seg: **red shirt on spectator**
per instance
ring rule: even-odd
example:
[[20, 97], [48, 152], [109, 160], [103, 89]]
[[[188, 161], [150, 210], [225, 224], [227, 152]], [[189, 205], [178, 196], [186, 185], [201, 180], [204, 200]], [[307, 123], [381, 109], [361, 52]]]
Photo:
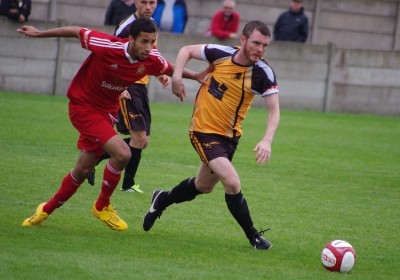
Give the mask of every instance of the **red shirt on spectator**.
[[214, 15], [212, 19], [211, 25], [209, 29], [211, 33], [210, 35], [214, 36], [220, 39], [225, 39], [229, 38], [231, 33], [237, 33], [239, 27], [240, 19], [239, 15], [237, 12], [233, 12], [227, 19], [224, 15], [224, 11], [222, 10], [221, 10]]

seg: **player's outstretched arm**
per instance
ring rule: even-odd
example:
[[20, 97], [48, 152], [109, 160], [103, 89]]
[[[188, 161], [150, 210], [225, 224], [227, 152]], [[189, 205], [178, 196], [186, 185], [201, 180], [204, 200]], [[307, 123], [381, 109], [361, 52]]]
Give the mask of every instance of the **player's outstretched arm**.
[[265, 104], [268, 110], [267, 128], [263, 138], [255, 147], [252, 151], [256, 152], [256, 157], [255, 159], [257, 163], [264, 163], [269, 161], [271, 156], [272, 149], [271, 148], [274, 136], [279, 124], [280, 116], [280, 110], [278, 94], [274, 93], [264, 97]]
[[20, 28], [17, 29], [17, 33], [18, 32], [28, 37], [37, 38], [63, 37], [75, 37], [79, 39], [79, 31], [83, 28], [76, 26], [72, 26], [62, 27], [51, 29], [41, 31], [34, 27], [25, 25]]
[[185, 46], [181, 48], [176, 58], [175, 65], [173, 66], [172, 85], [172, 91], [182, 102], [184, 97], [186, 97], [186, 90], [182, 78], [187, 78], [191, 79], [198, 80], [199, 73], [186, 69], [185, 67], [190, 59], [192, 58], [200, 60], [202, 59], [201, 54], [201, 49], [203, 45], [188, 45], [190, 46]]

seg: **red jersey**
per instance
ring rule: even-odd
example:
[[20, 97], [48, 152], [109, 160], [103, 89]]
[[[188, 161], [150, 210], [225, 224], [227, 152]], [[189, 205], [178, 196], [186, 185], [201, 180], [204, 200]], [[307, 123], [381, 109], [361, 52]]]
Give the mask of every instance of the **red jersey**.
[[69, 87], [67, 95], [73, 104], [87, 104], [98, 110], [109, 112], [116, 112], [119, 107], [119, 96], [127, 87], [147, 75], [151, 75], [158, 76], [167, 73], [171, 70], [171, 64], [154, 48], [145, 61], [135, 61], [128, 53], [128, 47], [129, 43], [128, 39], [123, 39], [94, 30], [84, 29], [80, 29], [80, 39], [82, 48], [88, 49], [92, 52], [84, 62], [73, 79]]

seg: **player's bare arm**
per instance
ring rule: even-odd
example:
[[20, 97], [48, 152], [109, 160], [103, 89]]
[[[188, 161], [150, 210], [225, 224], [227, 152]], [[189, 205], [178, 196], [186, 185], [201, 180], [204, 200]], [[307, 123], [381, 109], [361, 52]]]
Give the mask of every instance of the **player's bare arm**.
[[170, 84], [170, 80], [171, 81], [169, 76], [165, 75], [161, 75], [156, 77], [157, 79], [162, 85], [164, 89]]
[[264, 163], [270, 160], [272, 150], [271, 149], [272, 144], [275, 133], [278, 126], [279, 125], [280, 115], [279, 101], [278, 94], [271, 94], [263, 98], [268, 111], [267, 127], [263, 139], [254, 147], [253, 151], [257, 153], [255, 159], [257, 163]]
[[28, 37], [37, 38], [63, 37], [75, 37], [79, 39], [79, 32], [82, 28], [83, 27], [73, 26], [62, 27], [46, 30], [42, 30], [44, 31], [39, 30], [33, 26], [26, 26], [26, 25], [19, 28], [16, 31]]
[[190, 46], [185, 46], [181, 48], [178, 54], [174, 67], [172, 78], [172, 91], [175, 95], [179, 97], [182, 102], [184, 97], [186, 97], [186, 90], [182, 78], [186, 78], [188, 74], [194, 74], [193, 79], [197, 79], [196, 74], [192, 71], [190, 71], [194, 73], [188, 73], [186, 69], [185, 71], [185, 67], [189, 60], [193, 58], [198, 60], [202, 60], [201, 53], [201, 49], [203, 45], [188, 45]]

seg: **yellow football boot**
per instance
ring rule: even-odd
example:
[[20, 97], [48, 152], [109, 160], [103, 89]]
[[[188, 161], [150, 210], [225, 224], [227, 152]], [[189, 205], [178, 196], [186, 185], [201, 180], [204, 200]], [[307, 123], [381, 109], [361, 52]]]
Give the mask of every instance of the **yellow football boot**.
[[95, 206], [95, 203], [92, 208], [92, 214], [97, 218], [107, 224], [107, 226], [114, 230], [122, 231], [127, 230], [128, 226], [118, 215], [116, 211], [112, 208], [111, 204], [105, 207], [104, 207], [102, 211], [98, 211]]
[[46, 220], [49, 215], [43, 211], [43, 208], [46, 203], [41, 203], [37, 208], [34, 215], [28, 218], [23, 221], [22, 226], [35, 226], [39, 225], [44, 221]]

